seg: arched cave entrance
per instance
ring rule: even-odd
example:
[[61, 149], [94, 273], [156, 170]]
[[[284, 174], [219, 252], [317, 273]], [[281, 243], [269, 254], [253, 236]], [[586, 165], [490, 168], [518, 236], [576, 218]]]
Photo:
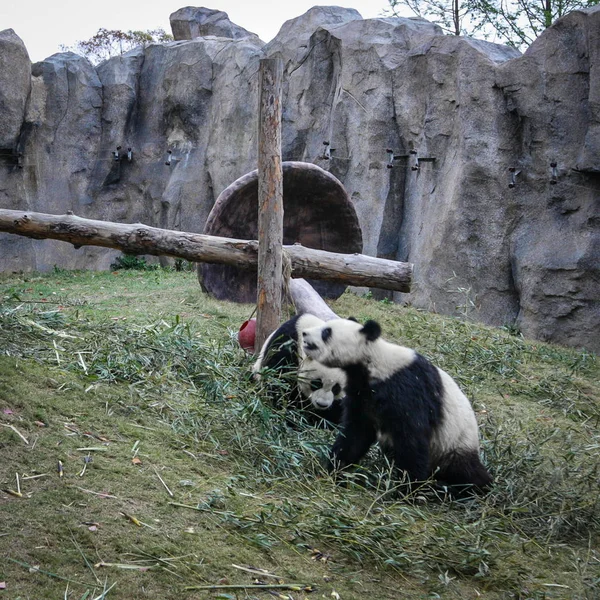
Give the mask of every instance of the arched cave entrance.
[[[356, 213], [346, 191], [340, 181], [328, 172], [314, 164], [288, 161], [283, 163], [284, 244], [289, 245], [298, 242], [307, 247], [342, 253], [360, 253], [362, 249], [362, 234]], [[239, 178], [224, 190], [217, 199], [206, 222], [204, 234], [255, 241], [258, 236], [258, 171], [256, 170]], [[203, 289], [217, 299], [251, 303], [256, 303], [256, 271], [248, 271], [227, 265], [199, 264], [198, 275]], [[322, 297], [337, 298], [342, 294], [346, 285], [320, 280], [308, 280]]]

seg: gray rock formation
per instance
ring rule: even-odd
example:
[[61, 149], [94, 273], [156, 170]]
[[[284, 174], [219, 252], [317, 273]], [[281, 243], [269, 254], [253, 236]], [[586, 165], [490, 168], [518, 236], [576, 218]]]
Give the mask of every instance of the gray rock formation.
[[[513, 191], [520, 191], [512, 198], [513, 224], [509, 232], [511, 271], [519, 308], [518, 319], [521, 329], [532, 337], [557, 341], [569, 345], [583, 345], [600, 351], [600, 7], [587, 11], [577, 11], [560, 20], [540, 36], [523, 56], [504, 65], [497, 73], [497, 85], [503, 90], [508, 111], [515, 119], [511, 150], [513, 163], [522, 170], [523, 180]], [[552, 184], [550, 163], [556, 163], [557, 182]]]
[[24, 120], [26, 103], [31, 89], [31, 63], [26, 49], [22, 41], [11, 28], [0, 32], [0, 151], [3, 155], [16, 149], [19, 133]]
[[[170, 16], [176, 42], [133, 51], [95, 67], [74, 54], [59, 54], [30, 67], [24, 47], [10, 30], [0, 33], [0, 196], [0, 206], [60, 213], [70, 209], [83, 216], [201, 232], [217, 195], [233, 181], [256, 167], [258, 62], [264, 56], [280, 56], [284, 63], [283, 159], [311, 161], [330, 171], [345, 184], [361, 224], [365, 253], [416, 263], [413, 293], [394, 298], [448, 314], [461, 314], [490, 324], [519, 326], [525, 335], [600, 351], [600, 8], [572, 12], [549, 29], [522, 55], [510, 48], [467, 38], [444, 36], [439, 28], [422, 19], [362, 19], [356, 11], [335, 7], [317, 7], [284, 24], [277, 37], [267, 45], [216, 10], [185, 8]], [[106, 268], [113, 255], [104, 249], [75, 250], [57, 242], [38, 242], [7, 235], [0, 237], [0, 270], [70, 267]], [[14, 153], [24, 152], [20, 169]], [[394, 151], [390, 169], [387, 148]], [[170, 149], [171, 166], [165, 164]]]
[[184, 7], [169, 16], [174, 40], [191, 40], [195, 38], [206, 37], [211, 36], [238, 39], [251, 37], [258, 40], [258, 36], [231, 22], [225, 12], [202, 7], [198, 8], [194, 7]]

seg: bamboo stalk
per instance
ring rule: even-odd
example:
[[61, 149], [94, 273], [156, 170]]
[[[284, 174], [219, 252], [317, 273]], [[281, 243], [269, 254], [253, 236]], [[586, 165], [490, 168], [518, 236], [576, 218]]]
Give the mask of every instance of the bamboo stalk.
[[311, 589], [311, 586], [300, 584], [225, 584], [221, 585], [188, 586], [184, 588], [186, 591], [199, 590], [223, 590], [230, 589], [230, 590], [259, 589], [265, 590], [272, 589], [285, 589], [293, 591], [302, 591], [308, 588]]

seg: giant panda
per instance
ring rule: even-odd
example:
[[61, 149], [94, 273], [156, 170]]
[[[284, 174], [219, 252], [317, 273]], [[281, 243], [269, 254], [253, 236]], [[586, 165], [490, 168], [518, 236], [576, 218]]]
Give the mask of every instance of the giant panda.
[[[305, 355], [301, 345], [302, 333], [305, 329], [325, 324], [323, 320], [311, 314], [305, 313], [294, 317], [284, 323], [267, 338], [252, 369], [254, 380], [260, 379], [263, 368], [281, 372], [296, 372], [296, 384], [291, 387], [291, 403], [303, 408], [307, 403], [303, 400], [308, 401], [316, 411], [317, 417], [333, 423], [339, 423], [342, 412], [342, 402], [346, 380], [344, 370], [329, 368]], [[281, 404], [280, 399], [275, 399], [275, 404]]]
[[343, 368], [347, 376], [346, 393], [340, 431], [332, 448], [328, 468], [333, 470], [357, 463], [376, 440], [394, 462], [396, 467], [405, 472], [410, 481], [423, 481], [432, 476], [455, 490], [469, 486], [482, 490], [491, 484], [492, 478], [480, 460], [478, 428], [475, 415], [469, 401], [449, 375], [412, 349], [387, 342], [381, 338], [381, 328], [377, 322], [369, 320], [364, 325], [352, 320], [338, 319], [303, 330], [303, 349], [306, 355], [329, 367]]

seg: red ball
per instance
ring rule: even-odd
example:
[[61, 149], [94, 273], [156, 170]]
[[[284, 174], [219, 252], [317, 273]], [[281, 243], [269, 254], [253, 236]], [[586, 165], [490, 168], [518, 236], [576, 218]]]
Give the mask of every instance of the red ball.
[[241, 347], [248, 352], [254, 353], [255, 340], [256, 332], [256, 319], [252, 317], [252, 319], [245, 321], [241, 326], [238, 333], [238, 341]]

